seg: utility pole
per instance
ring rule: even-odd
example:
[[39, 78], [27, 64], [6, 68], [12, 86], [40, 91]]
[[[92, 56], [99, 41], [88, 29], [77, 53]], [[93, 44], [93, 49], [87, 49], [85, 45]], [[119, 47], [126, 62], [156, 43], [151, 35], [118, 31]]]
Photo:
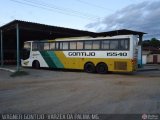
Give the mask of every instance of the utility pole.
[[3, 31], [1, 29], [1, 67], [3, 67], [3, 61], [4, 63], [3, 58]]
[[17, 69], [15, 70], [19, 71], [19, 65], [20, 67], [19, 63], [20, 62], [19, 59], [20, 61], [19, 53], [19, 26], [17, 22], [16, 27], [16, 34], [17, 38], [16, 36], [17, 40]]

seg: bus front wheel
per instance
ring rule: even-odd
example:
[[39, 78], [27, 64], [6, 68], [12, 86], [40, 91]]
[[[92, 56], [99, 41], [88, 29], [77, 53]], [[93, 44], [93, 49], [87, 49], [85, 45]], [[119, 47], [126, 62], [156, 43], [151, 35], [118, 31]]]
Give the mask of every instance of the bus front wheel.
[[84, 67], [84, 71], [90, 73], [94, 73], [95, 71], [95, 67], [93, 63], [86, 63]]
[[96, 67], [96, 69], [97, 73], [104, 74], [108, 72], [108, 68], [106, 64], [104, 63], [99, 63]]
[[34, 61], [32, 65], [33, 68], [38, 69], [40, 68], [40, 63], [38, 61]]

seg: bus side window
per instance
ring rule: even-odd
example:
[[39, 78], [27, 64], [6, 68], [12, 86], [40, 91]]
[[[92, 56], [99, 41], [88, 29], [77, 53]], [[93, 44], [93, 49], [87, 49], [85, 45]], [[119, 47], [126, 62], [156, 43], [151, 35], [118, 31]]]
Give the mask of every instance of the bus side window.
[[56, 42], [55, 45], [55, 49], [58, 50], [59, 50], [59, 42]]
[[50, 46], [49, 47], [49, 43], [44, 43], [44, 50], [49, 50]]
[[50, 50], [54, 50], [55, 48], [55, 43], [50, 43]]
[[70, 49], [72, 50], [76, 49], [76, 42], [72, 41], [70, 43]]
[[93, 44], [92, 49], [100, 49], [100, 41], [93, 41]]
[[64, 50], [68, 50], [69, 46], [69, 43], [67, 42], [63, 42], [63, 46], [62, 49]]
[[84, 44], [84, 49], [92, 49], [92, 41], [85, 41]]
[[124, 40], [120, 40], [119, 50], [120, 49], [121, 50], [125, 50], [125, 41]]
[[39, 51], [44, 50], [44, 43], [43, 42], [39, 42], [38, 45], [38, 50], [41, 50]]
[[33, 51], [37, 51], [38, 49], [38, 44], [35, 42], [33, 42], [32, 45], [32, 49]]
[[61, 51], [63, 48], [63, 42], [59, 42], [59, 47]]
[[101, 42], [101, 48], [103, 49], [107, 49], [108, 50], [109, 49], [109, 45], [110, 41], [109, 40], [105, 40]]
[[125, 40], [120, 40], [119, 50], [120, 49], [121, 50], [125, 50], [129, 49], [129, 40], [127, 39], [123, 39]]
[[77, 48], [78, 50], [82, 50], [83, 48], [83, 41], [78, 41], [77, 44]]
[[110, 49], [113, 50], [118, 50], [118, 40], [110, 40]]
[[129, 40], [126, 39], [125, 42], [125, 48], [126, 50], [129, 49]]

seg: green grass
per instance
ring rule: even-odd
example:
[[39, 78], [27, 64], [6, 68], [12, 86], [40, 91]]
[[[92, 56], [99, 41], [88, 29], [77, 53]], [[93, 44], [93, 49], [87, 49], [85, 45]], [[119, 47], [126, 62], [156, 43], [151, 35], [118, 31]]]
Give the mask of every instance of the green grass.
[[17, 77], [22, 76], [29, 75], [29, 73], [25, 71], [17, 71], [13, 73], [9, 76], [13, 77]]

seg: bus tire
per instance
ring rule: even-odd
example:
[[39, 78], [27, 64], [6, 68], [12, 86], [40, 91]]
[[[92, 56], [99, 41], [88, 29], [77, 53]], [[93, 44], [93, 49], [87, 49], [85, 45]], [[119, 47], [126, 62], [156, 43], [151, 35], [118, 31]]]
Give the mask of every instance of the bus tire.
[[40, 65], [39, 60], [38, 62], [37, 60], [33, 62], [32, 65], [33, 68], [38, 69], [40, 68]]
[[96, 65], [96, 72], [102, 74], [104, 74], [108, 72], [108, 68], [106, 64], [104, 63], [100, 63]]
[[93, 63], [89, 62], [88, 64], [87, 62], [84, 66], [84, 71], [88, 73], [94, 73], [95, 71], [95, 65]]

